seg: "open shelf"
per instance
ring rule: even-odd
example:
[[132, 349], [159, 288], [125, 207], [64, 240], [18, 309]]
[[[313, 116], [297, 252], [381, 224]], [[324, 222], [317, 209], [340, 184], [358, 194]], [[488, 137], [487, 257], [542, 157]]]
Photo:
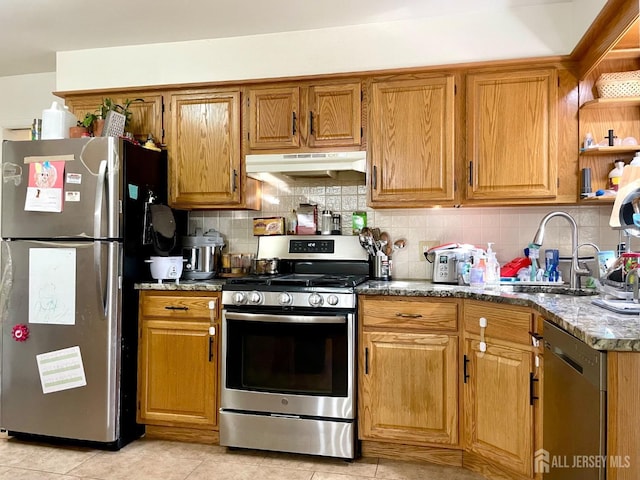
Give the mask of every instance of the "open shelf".
[[610, 108], [619, 107], [629, 107], [640, 106], [640, 97], [618, 97], [614, 98], [599, 98], [585, 102], [580, 108], [583, 109]]
[[623, 153], [632, 153], [640, 151], [640, 145], [626, 145], [628, 146], [600, 147], [594, 147], [586, 149], [580, 149], [580, 155], [611, 155]]

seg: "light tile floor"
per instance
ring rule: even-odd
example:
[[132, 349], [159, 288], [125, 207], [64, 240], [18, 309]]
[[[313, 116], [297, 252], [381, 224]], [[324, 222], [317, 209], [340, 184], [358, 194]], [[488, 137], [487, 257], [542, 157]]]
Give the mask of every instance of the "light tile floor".
[[12, 439], [1, 433], [0, 438], [0, 480], [241, 480], [365, 480], [369, 479], [404, 480], [483, 480], [483, 476], [458, 468], [372, 458], [361, 458], [353, 462], [319, 457], [247, 450], [229, 450], [224, 447], [149, 439], [140, 439], [115, 452], [74, 447], [46, 445]]

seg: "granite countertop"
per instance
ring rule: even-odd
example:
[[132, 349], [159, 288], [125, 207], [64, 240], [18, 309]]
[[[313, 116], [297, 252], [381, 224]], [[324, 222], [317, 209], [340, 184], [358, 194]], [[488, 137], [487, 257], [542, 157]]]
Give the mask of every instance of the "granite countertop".
[[[465, 286], [437, 284], [420, 280], [393, 280], [391, 281], [369, 281], [356, 287], [357, 294], [365, 295], [416, 296], [451, 298], [467, 298], [498, 303], [531, 307], [548, 320], [574, 335], [593, 348], [600, 350], [619, 351], [640, 351], [640, 315], [617, 314], [592, 304], [594, 296], [582, 295], [578, 296], [543, 292], [537, 293], [517, 293], [512, 286], [501, 286], [499, 290], [482, 290]], [[221, 291], [225, 279], [213, 279], [204, 281], [181, 280], [178, 284], [172, 281], [140, 283], [135, 288], [142, 290], [214, 291]]]
[[177, 282], [170, 280], [166, 280], [161, 283], [155, 282], [144, 282], [135, 284], [135, 288], [139, 290], [177, 291], [221, 291], [225, 282], [224, 279], [212, 279], [210, 280], [181, 280]]
[[640, 351], [640, 315], [618, 314], [592, 304], [592, 300], [597, 297], [590, 295], [573, 295], [549, 293], [525, 293], [515, 292], [513, 286], [501, 286], [499, 290], [482, 290], [465, 286], [434, 284], [428, 281], [408, 280], [406, 281], [370, 281], [357, 287], [357, 294], [372, 295], [420, 296], [452, 298], [466, 298], [513, 305], [518, 305], [530, 307], [539, 312], [543, 317], [567, 331], [583, 341], [594, 349], [614, 351]]

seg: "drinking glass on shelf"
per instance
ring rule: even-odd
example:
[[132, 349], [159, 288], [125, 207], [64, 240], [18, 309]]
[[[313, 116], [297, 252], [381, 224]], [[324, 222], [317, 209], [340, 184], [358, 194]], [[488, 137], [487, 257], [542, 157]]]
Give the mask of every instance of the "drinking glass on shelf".
[[242, 254], [240, 253], [233, 253], [235, 254], [231, 254], [231, 273], [238, 274], [238, 273], [242, 273]]
[[252, 262], [255, 257], [255, 254], [251, 253], [243, 253], [241, 258], [242, 272], [242, 273], [247, 274], [251, 273]]

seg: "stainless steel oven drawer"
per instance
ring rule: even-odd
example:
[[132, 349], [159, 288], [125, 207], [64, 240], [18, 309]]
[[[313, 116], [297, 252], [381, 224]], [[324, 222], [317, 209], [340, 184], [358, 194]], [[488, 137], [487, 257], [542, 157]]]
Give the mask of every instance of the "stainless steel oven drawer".
[[220, 445], [225, 446], [316, 455], [331, 457], [353, 459], [355, 455], [355, 423], [351, 421], [338, 421], [310, 419], [282, 416], [258, 415], [228, 411], [220, 409]]

